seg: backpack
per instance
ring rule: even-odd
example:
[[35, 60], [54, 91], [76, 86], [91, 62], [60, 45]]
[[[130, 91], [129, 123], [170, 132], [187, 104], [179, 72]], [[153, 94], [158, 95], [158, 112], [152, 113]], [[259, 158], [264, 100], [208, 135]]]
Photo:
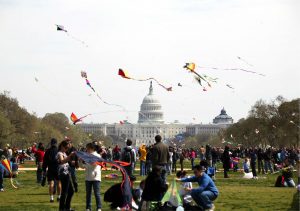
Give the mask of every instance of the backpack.
[[133, 158], [132, 153], [132, 149], [130, 148], [125, 147], [124, 149], [124, 153], [122, 159], [122, 161], [129, 163], [132, 163]]

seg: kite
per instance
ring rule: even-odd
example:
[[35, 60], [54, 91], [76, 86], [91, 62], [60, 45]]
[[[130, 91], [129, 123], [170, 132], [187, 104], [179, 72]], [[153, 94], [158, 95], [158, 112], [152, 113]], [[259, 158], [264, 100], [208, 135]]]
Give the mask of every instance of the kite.
[[73, 125], [76, 125], [77, 123], [82, 121], [82, 119], [87, 117], [88, 116], [92, 114], [88, 114], [82, 117], [78, 118], [77, 117], [72, 111], [71, 117], [70, 115], [70, 118], [73, 123]]
[[83, 41], [70, 34], [65, 28], [63, 25], [59, 25], [55, 24], [56, 26], [57, 31], [61, 31], [66, 33], [67, 35], [68, 36], [72, 38], [74, 40], [78, 42], [79, 42], [86, 47], [88, 47], [88, 45]]
[[83, 160], [86, 163], [91, 164], [95, 164], [99, 165], [108, 164], [120, 170], [122, 174], [122, 178], [121, 189], [122, 193], [123, 207], [127, 207], [131, 208], [132, 206], [132, 196], [130, 179], [126, 171], [123, 166], [127, 166], [130, 164], [128, 163], [117, 161], [109, 161], [91, 154], [85, 152], [79, 151], [77, 151], [76, 154], [77, 155], [79, 159]]
[[299, 128], [300, 128], [300, 126], [298, 126], [295, 122], [291, 120], [290, 122], [289, 120], [289, 122]]
[[179, 85], [177, 86], [182, 87], [182, 84], [180, 83], [177, 84]]
[[138, 79], [130, 77], [127, 72], [122, 69], [119, 69], [118, 74], [118, 75], [122, 77], [122, 78], [129, 79], [137, 81], [143, 81], [154, 80], [157, 84], [163, 88], [168, 91], [172, 91], [172, 87], [167, 87], [162, 84], [156, 79], [152, 77], [144, 79]]
[[18, 187], [13, 184], [13, 172], [12, 168], [13, 170], [12, 162], [7, 159], [3, 159], [2, 161], [1, 159], [1, 165], [4, 169], [5, 170], [8, 172], [10, 178], [10, 182], [13, 188], [17, 189]]
[[257, 129], [255, 129], [255, 132], [257, 135], [260, 131]]
[[124, 110], [126, 109], [122, 106], [117, 104], [112, 104], [107, 102], [99, 95], [91, 84], [89, 80], [88, 81], [87, 73], [85, 71], [81, 71], [81, 77], [84, 78], [87, 86], [90, 87], [90, 88], [96, 95], [99, 100], [105, 104], [108, 105], [120, 107]]
[[235, 89], [229, 84], [226, 84], [227, 87], [231, 89]]
[[238, 59], [242, 61], [248, 65], [249, 66], [253, 67], [253, 65], [249, 63], [244, 59], [238, 56], [237, 55], [237, 59]]

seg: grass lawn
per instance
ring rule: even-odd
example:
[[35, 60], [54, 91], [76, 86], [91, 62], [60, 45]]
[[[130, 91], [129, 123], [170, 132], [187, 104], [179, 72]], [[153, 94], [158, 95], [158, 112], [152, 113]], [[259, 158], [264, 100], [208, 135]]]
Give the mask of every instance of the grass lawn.
[[[267, 175], [266, 179], [250, 180], [241, 179], [241, 173], [230, 173], [231, 178], [227, 179], [222, 178], [223, 174], [218, 172], [217, 177], [216, 184], [220, 192], [219, 198], [215, 201], [216, 210], [278, 210], [299, 210], [299, 195], [295, 188], [275, 188], [274, 185], [277, 175]], [[7, 178], [5, 181], [5, 192], [0, 192], [0, 210], [58, 210], [58, 202], [50, 203], [49, 201], [48, 188], [35, 184], [35, 171], [21, 171], [17, 179], [21, 186], [19, 189], [12, 189]], [[78, 172], [79, 192], [74, 195], [72, 202], [72, 207], [76, 210], [85, 210], [85, 198], [84, 171]], [[111, 173], [111, 171], [102, 171], [101, 196], [103, 206], [103, 210], [110, 210], [107, 203], [103, 202], [103, 194], [111, 185], [116, 183], [119, 180], [109, 180], [104, 178], [104, 175]], [[32, 167], [32, 164], [26, 164], [22, 167]], [[171, 181], [174, 176], [170, 176], [167, 178]], [[141, 181], [142, 177], [137, 177], [137, 180]], [[187, 166], [190, 166], [187, 161]], [[96, 202], [92, 199], [94, 204]]]

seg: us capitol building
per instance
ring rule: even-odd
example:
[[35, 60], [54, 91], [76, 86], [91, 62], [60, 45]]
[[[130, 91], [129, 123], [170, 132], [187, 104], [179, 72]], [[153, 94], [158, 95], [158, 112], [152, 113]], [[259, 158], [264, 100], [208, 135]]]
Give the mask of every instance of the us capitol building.
[[233, 123], [233, 119], [227, 115], [225, 109], [223, 108], [218, 116], [213, 119], [213, 124], [181, 124], [176, 121], [174, 123], [166, 124], [164, 122], [164, 116], [161, 103], [154, 94], [153, 89], [152, 83], [151, 81], [148, 95], [145, 96], [140, 107], [139, 115], [137, 124], [130, 123], [125, 121], [124, 123], [105, 124], [82, 124], [80, 125], [84, 131], [84, 132], [89, 133], [101, 132], [104, 136], [114, 136], [121, 137], [125, 139], [128, 138], [135, 141], [137, 147], [144, 143], [146, 145], [154, 143], [154, 137], [159, 133], [163, 138], [163, 140], [174, 139], [172, 138], [182, 137], [183, 134], [187, 134], [193, 136], [199, 134], [205, 134], [216, 135], [221, 129], [225, 129]]

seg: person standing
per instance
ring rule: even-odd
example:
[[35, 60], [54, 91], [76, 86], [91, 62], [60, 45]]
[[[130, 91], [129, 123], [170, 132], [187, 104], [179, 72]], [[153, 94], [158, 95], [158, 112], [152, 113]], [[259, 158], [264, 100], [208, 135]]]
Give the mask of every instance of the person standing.
[[264, 156], [264, 152], [263, 149], [259, 148], [257, 152], [258, 170], [258, 174], [263, 173], [261, 174], [265, 174], [263, 160]]
[[61, 190], [61, 184], [58, 177], [58, 166], [57, 155], [58, 151], [57, 144], [57, 140], [53, 138], [52, 138], [50, 142], [50, 148], [46, 150], [44, 157], [43, 164], [43, 172], [44, 178], [47, 174], [47, 180], [49, 184], [49, 188], [50, 202], [54, 202], [55, 184], [56, 182], [57, 192], [57, 198], [58, 202], [60, 200]]
[[140, 157], [139, 155], [140, 165], [140, 176], [145, 176], [146, 174], [146, 160], [147, 154], [146, 145], [144, 144], [143, 143], [139, 149], [139, 153]]
[[179, 159], [178, 150], [179, 149], [174, 148], [174, 150], [172, 158], [173, 165], [172, 166], [172, 172], [176, 173], [177, 171], [177, 160]]
[[252, 168], [253, 179], [257, 179], [256, 165], [257, 157], [256, 151], [255, 149], [251, 149], [250, 152], [250, 160], [251, 158], [250, 162], [251, 170]]
[[[101, 174], [101, 169], [100, 165], [94, 164], [84, 164], [85, 172], [86, 195], [86, 211], [91, 211], [92, 209], [92, 201], [91, 203], [92, 197], [92, 188], [94, 191], [94, 193], [96, 201], [97, 211], [101, 211], [101, 206], [102, 208], [100, 194]], [[93, 143], [90, 143], [86, 145], [87, 154], [88, 153], [97, 157], [102, 157], [95, 151], [95, 147]]]
[[[194, 149], [192, 147], [190, 150], [190, 157], [192, 169], [193, 171], [194, 166], [194, 162], [196, 157], [196, 153]], [[199, 160], [202, 161], [202, 160], [203, 159]]]
[[182, 172], [183, 170], [183, 164], [185, 157], [185, 153], [183, 149], [180, 149], [179, 152], [180, 168]]
[[156, 166], [161, 167], [162, 171], [161, 173], [162, 178], [166, 183], [166, 172], [168, 160], [170, 159], [169, 154], [169, 150], [168, 146], [163, 143], [162, 142], [162, 138], [160, 135], [156, 135], [155, 138], [156, 143], [154, 145], [152, 149], [152, 168], [154, 168]]
[[192, 177], [187, 178], [177, 179], [177, 181], [184, 182], [196, 182], [200, 185], [199, 186], [198, 188], [186, 188], [186, 191], [190, 193], [193, 199], [197, 204], [199, 206], [206, 210], [208, 210], [213, 211], [215, 207], [213, 203], [214, 200], [218, 197], [219, 193], [219, 192], [213, 181], [205, 172], [205, 170], [206, 170], [204, 166], [196, 165], [193, 170], [194, 172], [194, 176]]
[[128, 163], [129, 163], [129, 165], [124, 167], [126, 171], [129, 176], [129, 177], [133, 176], [134, 166], [136, 157], [134, 149], [132, 147], [132, 141], [129, 139], [127, 139], [126, 143], [126, 147], [124, 147], [122, 152], [121, 155], [121, 161]]
[[35, 143], [32, 147], [32, 151], [35, 155], [36, 159], [37, 169], [36, 176], [37, 174], [37, 183], [42, 183], [43, 175], [43, 170], [42, 165], [43, 167], [43, 162], [45, 151], [43, 143], [39, 143], [37, 147], [36, 148], [36, 144]]
[[271, 147], [269, 147], [264, 154], [264, 161], [265, 173], [268, 173], [269, 170], [271, 174], [272, 172], [273, 174], [272, 161], [271, 163], [272, 157], [272, 151]]
[[228, 172], [230, 168], [230, 161], [231, 163], [229, 151], [229, 146], [225, 146], [225, 149], [222, 156], [222, 159], [224, 171], [224, 178], [229, 178], [228, 173]]
[[201, 146], [200, 149], [199, 153], [200, 157], [200, 162], [203, 160], [205, 160], [205, 150], [204, 146]]
[[70, 167], [68, 162], [71, 161], [71, 157], [75, 154], [74, 153], [73, 151], [68, 157], [66, 154], [69, 144], [67, 140], [65, 140], [61, 142], [59, 146], [59, 150], [57, 154], [58, 166], [58, 172], [59, 180], [61, 181], [62, 189], [61, 197], [59, 203], [59, 209], [60, 211], [71, 210], [71, 202], [74, 192], [72, 181], [70, 170]]
[[206, 160], [208, 164], [208, 167], [212, 167], [212, 149], [210, 145], [208, 144], [206, 145], [205, 156]]
[[[74, 156], [72, 156], [70, 161], [69, 162], [71, 176], [74, 189], [75, 192], [78, 192], [78, 186], [76, 174], [76, 169], [80, 168], [79, 167], [78, 158], [74, 153]], [[68, 152], [67, 150], [66, 154], [69, 155], [73, 152], [76, 152], [77, 150], [73, 145], [71, 140], [69, 138], [68, 142], [69, 146], [68, 147]]]

